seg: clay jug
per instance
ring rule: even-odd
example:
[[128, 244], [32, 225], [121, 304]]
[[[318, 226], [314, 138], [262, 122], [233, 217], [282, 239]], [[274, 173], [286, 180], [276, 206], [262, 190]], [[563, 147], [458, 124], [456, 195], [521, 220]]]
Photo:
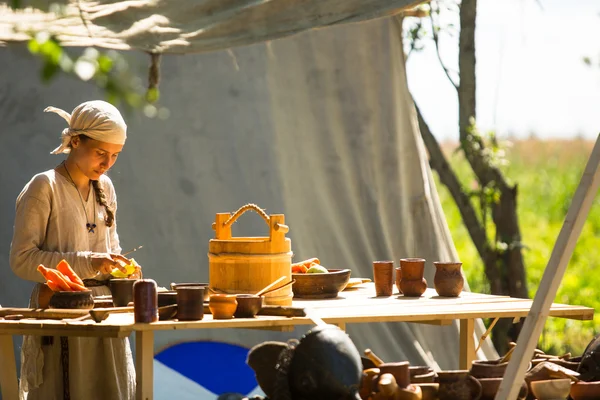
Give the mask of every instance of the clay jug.
[[439, 388], [438, 396], [440, 400], [479, 400], [482, 393], [482, 387], [478, 380], [469, 374], [469, 370], [458, 370], [454, 371], [442, 371], [438, 372]]
[[402, 270], [402, 278], [400, 282], [401, 292], [408, 297], [419, 297], [424, 293], [427, 288], [427, 282], [424, 277], [424, 273], [425, 259], [419, 258], [406, 258], [400, 260], [400, 267]]
[[449, 297], [458, 297], [462, 291], [464, 286], [464, 280], [461, 269], [462, 263], [460, 262], [440, 262], [438, 261], [433, 263], [436, 269], [434, 280], [434, 285], [435, 289], [440, 296]]

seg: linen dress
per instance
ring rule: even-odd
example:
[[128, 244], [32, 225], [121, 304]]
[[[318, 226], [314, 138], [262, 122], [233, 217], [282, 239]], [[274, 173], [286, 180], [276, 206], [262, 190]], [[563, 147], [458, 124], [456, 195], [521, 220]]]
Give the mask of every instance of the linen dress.
[[[106, 279], [109, 275], [97, 275], [91, 265], [90, 252], [120, 253], [121, 249], [116, 229], [116, 220], [110, 228], [104, 223], [105, 207], [98, 205], [92, 186], [87, 200], [83, 198], [88, 218], [76, 188], [70, 180], [53, 170], [49, 170], [33, 177], [17, 198], [14, 232], [10, 255], [10, 267], [20, 278], [41, 283], [46, 282], [36, 268], [41, 263], [48, 268], [55, 268], [60, 260], [66, 259], [81, 279]], [[69, 361], [69, 391], [71, 400], [135, 399], [135, 370], [128, 338], [92, 338], [68, 337]], [[63, 400], [63, 380], [60, 337], [54, 337], [51, 344], [42, 344], [41, 336], [24, 336], [21, 357], [20, 399]], [[116, 212], [116, 195], [111, 180], [103, 174], [101, 182], [108, 202]], [[38, 295], [41, 284], [36, 284], [30, 299], [30, 307], [38, 307]], [[94, 296], [111, 294], [107, 286], [91, 287]], [[94, 233], [88, 233], [86, 222], [93, 222], [94, 212], [96, 216]]]

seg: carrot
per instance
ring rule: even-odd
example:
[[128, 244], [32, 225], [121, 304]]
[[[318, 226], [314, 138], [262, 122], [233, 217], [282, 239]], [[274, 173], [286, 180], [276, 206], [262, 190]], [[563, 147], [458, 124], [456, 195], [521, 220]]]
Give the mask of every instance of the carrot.
[[292, 267], [292, 273], [306, 273], [308, 269], [305, 265], [296, 265]]
[[46, 279], [47, 281], [50, 280], [54, 282], [60, 289], [62, 291], [72, 291], [69, 285], [65, 280], [62, 275], [59, 271], [47, 268], [40, 264], [37, 269]]
[[61, 276], [69, 286], [71, 290], [76, 291], [82, 291], [89, 290], [84, 286], [72, 281], [69, 277], [63, 274], [59, 271], [55, 271], [61, 275]]
[[317, 258], [311, 258], [297, 263], [293, 263], [292, 266], [292, 267], [297, 266], [306, 266], [307, 268], [308, 269], [312, 263], [320, 264], [320, 260]]
[[60, 287], [55, 283], [51, 280], [47, 280], [46, 283], [49, 288], [53, 291], [61, 291]]
[[57, 264], [56, 269], [71, 280], [71, 281], [80, 285], [80, 286], [84, 286], [83, 282], [74, 271], [66, 260], [63, 259]]

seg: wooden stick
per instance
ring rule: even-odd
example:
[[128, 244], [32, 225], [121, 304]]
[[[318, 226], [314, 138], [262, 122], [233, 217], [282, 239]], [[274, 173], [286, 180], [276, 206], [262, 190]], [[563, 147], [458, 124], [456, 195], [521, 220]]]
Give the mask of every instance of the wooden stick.
[[600, 159], [600, 134], [597, 139], [565, 219], [532, 305], [517, 341], [517, 346], [512, 356], [497, 394], [495, 400], [512, 400], [516, 399], [525, 375], [527, 366], [533, 354], [559, 286], [590, 209], [595, 196], [600, 186], [600, 175], [599, 171]]
[[488, 336], [491, 331], [497, 322], [498, 322], [499, 318], [498, 317], [494, 319], [486, 331], [481, 337], [478, 345], [474, 352], [476, 352], [478, 351], [485, 340]]

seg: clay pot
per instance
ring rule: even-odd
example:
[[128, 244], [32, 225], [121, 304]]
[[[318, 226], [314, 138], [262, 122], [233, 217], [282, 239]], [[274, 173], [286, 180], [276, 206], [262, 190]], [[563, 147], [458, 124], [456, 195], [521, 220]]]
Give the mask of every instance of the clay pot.
[[402, 271], [401, 267], [397, 267], [396, 269], [395, 267], [395, 284], [399, 294], [403, 294], [400, 283], [402, 278]]
[[449, 297], [458, 297], [462, 291], [464, 286], [464, 279], [461, 270], [462, 262], [441, 262], [437, 261], [433, 263], [436, 268], [434, 279], [434, 285], [435, 289], [440, 296]]
[[204, 288], [196, 286], [192, 287], [179, 286], [176, 290], [177, 308], [177, 316], [178, 320], [183, 321], [202, 320], [204, 315], [204, 308], [203, 304], [204, 292]]
[[403, 362], [384, 363], [378, 366], [381, 375], [388, 373], [393, 375], [397, 384], [401, 388], [406, 388], [410, 383], [410, 379], [409, 364], [408, 360]]
[[[482, 394], [480, 400], [494, 400], [499, 389], [500, 385], [502, 381], [502, 377], [497, 377], [495, 378], [482, 378], [478, 380], [482, 387]], [[523, 382], [520, 390], [517, 396], [517, 400], [522, 400], [526, 398], [528, 393], [527, 384]]]
[[405, 297], [419, 297], [424, 293], [427, 288], [427, 282], [424, 277], [424, 273], [425, 259], [419, 258], [408, 258], [400, 260], [400, 266], [402, 270], [402, 278], [400, 282], [400, 287]]
[[237, 308], [237, 301], [235, 295], [215, 294], [210, 295], [209, 302], [209, 308], [214, 319], [232, 319]]
[[416, 386], [420, 388], [422, 393], [422, 400], [438, 400], [439, 384], [437, 383], [424, 383], [420, 384], [416, 384], [412, 386]]
[[500, 363], [499, 360], [474, 360], [471, 365], [470, 374], [478, 379], [485, 378], [502, 378], [508, 365], [508, 362], [504, 362]]
[[456, 370], [454, 371], [442, 371], [438, 372], [439, 388], [438, 396], [440, 400], [480, 400], [482, 389], [481, 385], [477, 379], [470, 375], [468, 370]]
[[254, 318], [261, 309], [263, 305], [264, 296], [258, 296], [251, 294], [236, 294], [237, 307], [234, 316], [237, 318]]
[[113, 303], [115, 307], [124, 307], [133, 301], [133, 286], [137, 279], [119, 278], [112, 278], [109, 282], [109, 287], [111, 292], [112, 298]]
[[586, 382], [580, 381], [571, 385], [570, 393], [570, 397], [574, 400], [585, 400], [600, 399], [600, 381], [592, 382]]
[[50, 299], [48, 305], [49, 309], [91, 309], [95, 306], [91, 289], [84, 291], [59, 291], [54, 293]]

